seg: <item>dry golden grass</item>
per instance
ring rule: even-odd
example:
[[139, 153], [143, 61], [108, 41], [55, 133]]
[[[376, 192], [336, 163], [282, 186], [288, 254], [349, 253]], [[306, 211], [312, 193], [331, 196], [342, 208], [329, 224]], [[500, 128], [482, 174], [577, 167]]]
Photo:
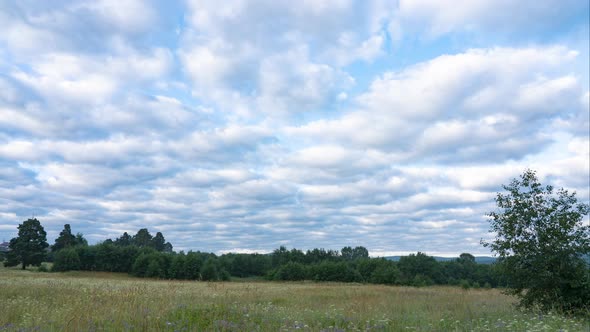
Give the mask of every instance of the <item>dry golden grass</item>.
[[297, 330], [318, 331], [353, 331], [357, 330], [406, 331], [588, 331], [588, 321], [554, 315], [540, 316], [517, 312], [512, 305], [514, 300], [497, 290], [465, 290], [453, 287], [433, 287], [421, 288], [329, 283], [226, 282], [222, 283], [136, 279], [123, 274], [78, 272], [62, 273], [43, 273], [0, 268], [0, 330], [83, 331], [285, 331]]

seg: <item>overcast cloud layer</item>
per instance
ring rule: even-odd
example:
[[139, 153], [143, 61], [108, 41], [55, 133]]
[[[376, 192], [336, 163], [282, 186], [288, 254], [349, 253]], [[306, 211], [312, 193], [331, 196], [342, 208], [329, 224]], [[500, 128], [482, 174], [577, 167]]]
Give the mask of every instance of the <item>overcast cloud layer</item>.
[[365, 245], [374, 256], [422, 251], [432, 255], [489, 254], [478, 242], [489, 235], [486, 214], [494, 209], [494, 194], [528, 167], [537, 170], [542, 182], [575, 190], [588, 203], [590, 179], [589, 106], [589, 2], [573, 0], [523, 1], [494, 0], [456, 1], [423, 0], [417, 1], [190, 1], [174, 4], [168, 1], [94, 0], [90, 1], [0, 1], [0, 241], [15, 237], [17, 225], [34, 214], [45, 226], [51, 244], [66, 222], [94, 243], [145, 227], [162, 232], [177, 250], [267, 252], [281, 245], [303, 249]]

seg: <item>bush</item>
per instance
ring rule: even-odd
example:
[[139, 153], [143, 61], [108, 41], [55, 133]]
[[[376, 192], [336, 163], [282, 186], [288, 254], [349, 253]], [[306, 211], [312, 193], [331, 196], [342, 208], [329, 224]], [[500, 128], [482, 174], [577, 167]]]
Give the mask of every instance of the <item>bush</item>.
[[149, 254], [141, 253], [136, 259], [132, 267], [132, 271], [131, 274], [138, 277], [145, 277], [151, 260], [151, 258]]
[[226, 270], [222, 268], [219, 273], [219, 277], [221, 281], [230, 281], [231, 277], [230, 273]]
[[40, 272], [49, 272], [49, 268], [48, 270], [47, 265], [42, 263], [38, 268], [37, 271]]
[[466, 290], [470, 288], [470, 286], [469, 281], [468, 281], [464, 279], [459, 282], [460, 287]]
[[210, 258], [206, 260], [201, 269], [201, 280], [206, 281], [215, 281], [219, 280], [219, 275], [216, 262], [214, 258]]
[[182, 273], [184, 278], [191, 280], [196, 280], [200, 278], [201, 269], [203, 261], [203, 259], [199, 253], [189, 252], [186, 256], [184, 260], [184, 268]]
[[64, 248], [55, 253], [55, 257], [54, 262], [52, 267], [52, 271], [56, 272], [60, 272], [74, 270], [80, 270], [80, 259], [76, 250], [72, 248]]
[[413, 279], [411, 285], [417, 287], [421, 287], [433, 285], [433, 282], [431, 278], [422, 274], [417, 274]]
[[184, 270], [185, 262], [185, 257], [184, 253], [179, 253], [181, 254], [174, 255], [172, 258], [170, 267], [168, 273], [168, 277], [172, 279], [185, 279], [185, 274]]
[[372, 283], [385, 284], [393, 284], [397, 283], [400, 273], [398, 269], [392, 263], [386, 262], [387, 263], [380, 264], [375, 270], [372, 274], [370, 280]]
[[74, 248], [75, 249], [80, 259], [80, 270], [93, 271], [97, 270], [96, 265], [96, 255], [97, 251], [96, 246], [79, 246]]
[[363, 279], [360, 273], [344, 262], [337, 262], [325, 261], [319, 264], [311, 266], [309, 272], [313, 279], [317, 281], [328, 281], [351, 282], [362, 282]]
[[145, 273], [145, 277], [152, 278], [165, 278], [165, 274], [158, 259], [152, 259], [149, 263]]
[[290, 262], [280, 267], [275, 273], [273, 278], [276, 280], [285, 280], [296, 281], [305, 279], [306, 273], [305, 266], [300, 263]]

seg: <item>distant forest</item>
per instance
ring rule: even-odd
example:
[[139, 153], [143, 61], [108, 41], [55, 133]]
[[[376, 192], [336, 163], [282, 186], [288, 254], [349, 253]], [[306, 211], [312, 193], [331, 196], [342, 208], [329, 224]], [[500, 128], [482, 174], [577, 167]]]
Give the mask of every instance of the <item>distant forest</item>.
[[[126, 233], [115, 239], [108, 239], [96, 245], [88, 245], [82, 234], [73, 235], [69, 224], [65, 226], [53, 245], [47, 247], [44, 261], [53, 262], [51, 271], [70, 271], [74, 270], [91, 271], [124, 272], [139, 277], [186, 280], [223, 281], [235, 278], [264, 278], [268, 280], [298, 281], [305, 280], [368, 283], [417, 286], [440, 285], [459, 285], [465, 288], [474, 287], [498, 287], [504, 284], [501, 276], [494, 265], [477, 263], [474, 256], [468, 253], [461, 254], [458, 258], [445, 261], [438, 261], [433, 257], [420, 252], [392, 259], [369, 257], [369, 251], [364, 247], [345, 247], [340, 250], [313, 249], [305, 251], [281, 247], [268, 254], [252, 254], [230, 253], [218, 256], [212, 253], [188, 251], [173, 252], [173, 245], [166, 241], [163, 234], [158, 231], [154, 237], [146, 228], [141, 229], [133, 236]], [[4, 266], [17, 265], [17, 261], [10, 262], [8, 258]]]

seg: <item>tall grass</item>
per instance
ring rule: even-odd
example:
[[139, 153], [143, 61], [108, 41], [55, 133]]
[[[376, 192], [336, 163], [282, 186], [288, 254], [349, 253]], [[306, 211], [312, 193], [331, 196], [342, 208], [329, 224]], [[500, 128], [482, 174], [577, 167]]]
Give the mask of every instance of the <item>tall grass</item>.
[[588, 319], [563, 317], [556, 315], [541, 316], [517, 312], [513, 306], [513, 299], [495, 290], [468, 290], [452, 287], [432, 287], [422, 288], [326, 283], [227, 282], [221, 283], [135, 279], [122, 274], [77, 272], [61, 273], [44, 273], [0, 268], [0, 330], [78, 331], [293, 331], [297, 330], [318, 331], [518, 331], [588, 331], [590, 327]]

